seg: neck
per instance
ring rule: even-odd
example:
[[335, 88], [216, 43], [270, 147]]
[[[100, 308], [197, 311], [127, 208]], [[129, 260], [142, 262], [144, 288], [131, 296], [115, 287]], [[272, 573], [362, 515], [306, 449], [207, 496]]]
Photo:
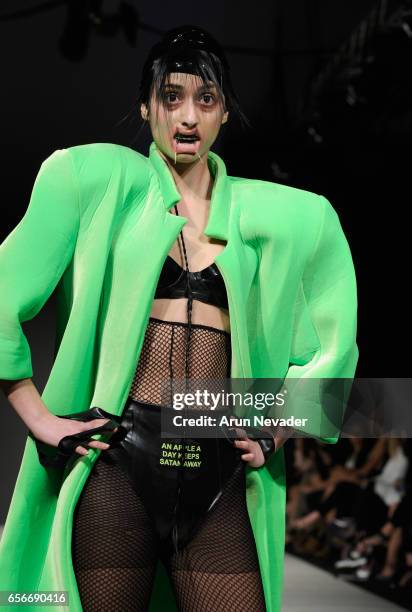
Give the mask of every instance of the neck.
[[193, 163], [188, 164], [176, 162], [176, 164], [161, 152], [160, 153], [165, 160], [171, 172], [179, 192], [182, 196], [182, 199], [188, 201], [193, 200], [197, 200], [202, 202], [206, 202], [210, 200], [213, 186], [213, 178], [210, 172], [207, 161], [208, 157], [206, 152], [201, 159], [197, 158]]

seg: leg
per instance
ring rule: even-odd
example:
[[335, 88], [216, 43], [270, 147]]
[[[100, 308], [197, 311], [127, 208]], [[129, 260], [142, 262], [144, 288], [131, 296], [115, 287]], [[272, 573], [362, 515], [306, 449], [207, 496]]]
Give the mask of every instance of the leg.
[[383, 578], [385, 577], [389, 578], [395, 574], [397, 567], [399, 555], [402, 545], [402, 528], [398, 526], [392, 533], [388, 541], [385, 562], [379, 576]]
[[73, 528], [72, 551], [74, 569], [84, 612], [100, 612], [104, 610], [116, 610], [120, 612], [142, 612], [147, 610], [153, 585], [157, 560], [157, 541], [147, 515], [139, 498], [133, 490], [127, 476], [115, 461], [110, 462], [102, 454], [94, 466], [82, 492], [75, 510]]
[[224, 612], [235, 609], [239, 612], [265, 612], [264, 594], [261, 579], [255, 542], [246, 505], [245, 466], [241, 464], [226, 485], [220, 498], [212, 510], [207, 514], [203, 523], [187, 546], [165, 561], [173, 585], [180, 610], [187, 612]]

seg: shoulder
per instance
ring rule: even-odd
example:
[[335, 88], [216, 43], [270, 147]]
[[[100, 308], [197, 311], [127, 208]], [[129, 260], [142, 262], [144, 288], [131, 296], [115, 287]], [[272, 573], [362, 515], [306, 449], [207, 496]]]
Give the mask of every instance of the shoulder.
[[80, 193], [80, 199], [90, 203], [91, 198], [98, 200], [103, 197], [109, 187], [125, 205], [146, 188], [150, 179], [150, 167], [148, 158], [142, 154], [128, 147], [113, 143], [91, 143], [72, 146], [62, 150], [70, 156]]
[[289, 229], [307, 227], [318, 228], [322, 223], [325, 205], [331, 205], [322, 195], [303, 189], [270, 181], [229, 176], [232, 187], [233, 197], [240, 203], [242, 217], [263, 225], [269, 229], [274, 222], [277, 226], [284, 223]]
[[84, 172], [85, 170], [94, 171], [104, 177], [110, 174], [130, 169], [137, 171], [149, 171], [149, 161], [147, 157], [140, 153], [128, 147], [122, 145], [111, 143], [91, 143], [68, 147], [67, 150], [72, 158], [77, 172]]
[[309, 207], [314, 214], [318, 214], [323, 207], [320, 195], [314, 192], [280, 183], [257, 179], [251, 179], [239, 177], [229, 176], [233, 191], [237, 195], [246, 199], [253, 199], [256, 205], [267, 210], [268, 207], [275, 207], [280, 206], [286, 209], [288, 207], [295, 210], [300, 208]]

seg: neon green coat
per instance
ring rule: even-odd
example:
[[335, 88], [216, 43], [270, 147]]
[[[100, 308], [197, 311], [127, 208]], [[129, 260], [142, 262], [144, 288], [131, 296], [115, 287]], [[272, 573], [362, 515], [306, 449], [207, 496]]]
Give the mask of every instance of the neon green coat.
[[[57, 414], [73, 413], [98, 406], [116, 415], [121, 414], [134, 375], [163, 262], [187, 219], [168, 212], [181, 199], [169, 169], [152, 141], [149, 158], [125, 146], [107, 143], [86, 144], [56, 151], [44, 161], [37, 176], [26, 214], [0, 247], [0, 379], [12, 380], [33, 376], [30, 349], [20, 323], [34, 317], [57, 287], [58, 311], [56, 358], [42, 397], [49, 410]], [[324, 196], [276, 183], [228, 176], [222, 158], [209, 151], [208, 163], [215, 180], [205, 234], [228, 242], [215, 259], [224, 279], [228, 294], [231, 328], [232, 378], [351, 378], [354, 374], [358, 357], [356, 338], [357, 303], [355, 275], [350, 250], [334, 208]], [[0, 547], [0, 591], [68, 590], [71, 612], [82, 610], [71, 557], [72, 513], [87, 478], [101, 451], [92, 448], [59, 478], [58, 471], [40, 465], [33, 440], [28, 437]], [[283, 579], [285, 496], [284, 452], [282, 447], [261, 469], [246, 467], [248, 509], [256, 542], [268, 612], [280, 611]], [[150, 610], [175, 610], [166, 576], [160, 563]], [[332, 443], [338, 438], [320, 435], [318, 419], [305, 433]], [[321, 401], [316, 415], [323, 418]], [[55, 612], [59, 607], [41, 607]]]

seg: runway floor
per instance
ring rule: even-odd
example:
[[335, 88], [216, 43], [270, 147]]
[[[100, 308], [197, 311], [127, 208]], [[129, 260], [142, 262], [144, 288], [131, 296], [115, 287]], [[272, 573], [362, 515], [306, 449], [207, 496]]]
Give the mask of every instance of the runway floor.
[[307, 612], [311, 610], [318, 612], [365, 612], [365, 610], [374, 610], [374, 612], [399, 612], [406, 609], [377, 596], [358, 586], [351, 584], [292, 555], [287, 554], [285, 560], [285, 572], [284, 595], [282, 612]]

